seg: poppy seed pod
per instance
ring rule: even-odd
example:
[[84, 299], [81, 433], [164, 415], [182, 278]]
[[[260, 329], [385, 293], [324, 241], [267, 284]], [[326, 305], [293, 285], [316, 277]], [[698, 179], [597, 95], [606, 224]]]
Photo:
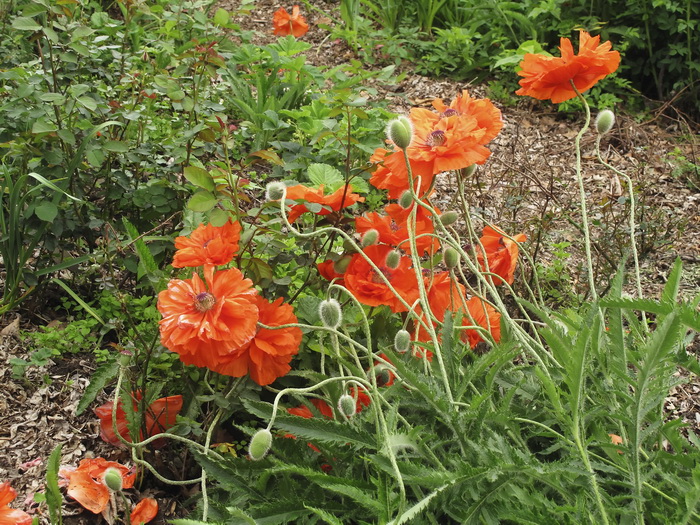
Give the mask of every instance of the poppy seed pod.
[[401, 116], [389, 122], [387, 129], [387, 137], [398, 147], [404, 151], [410, 144], [412, 139], [413, 129], [411, 121], [406, 116]]
[[249, 447], [249, 455], [252, 460], [258, 461], [264, 458], [267, 454], [271, 446], [272, 438], [271, 432], [267, 429], [260, 429], [251, 439]]
[[597, 116], [595, 122], [595, 126], [598, 134], [601, 135], [607, 134], [612, 128], [615, 121], [615, 117], [614, 113], [610, 110], [606, 109], [601, 111]]
[[386, 266], [390, 269], [394, 269], [398, 268], [401, 261], [401, 256], [398, 251], [392, 250], [387, 254], [385, 262]]
[[410, 333], [407, 331], [402, 329], [397, 332], [394, 339], [394, 347], [396, 352], [401, 354], [405, 353], [409, 350], [410, 344]]
[[455, 223], [459, 219], [459, 214], [455, 211], [448, 211], [439, 216], [439, 220], [443, 226], [448, 226]]
[[357, 410], [357, 404], [354, 398], [347, 394], [343, 394], [339, 398], [337, 407], [340, 413], [347, 418], [354, 416]]
[[121, 472], [115, 468], [109, 468], [105, 471], [104, 478], [104, 483], [110, 490], [114, 492], [118, 492], [122, 490], [123, 484], [123, 480]]
[[443, 259], [445, 266], [451, 269], [457, 267], [459, 263], [459, 253], [455, 249], [451, 247], [447, 247], [444, 251], [443, 255]]
[[373, 245], [377, 243], [379, 239], [379, 232], [375, 229], [368, 229], [364, 234], [361, 241], [362, 246], [365, 247]]
[[266, 188], [266, 200], [271, 201], [278, 201], [284, 198], [286, 191], [286, 187], [283, 183], [275, 181], [268, 184]]
[[333, 299], [329, 299], [327, 300], [323, 300], [319, 305], [319, 315], [324, 326], [331, 329], [336, 329], [340, 324], [342, 320], [342, 313], [341, 308], [337, 300]]
[[410, 191], [406, 189], [401, 195], [398, 201], [399, 204], [402, 208], [407, 209], [412, 205], [413, 201], [413, 197]]

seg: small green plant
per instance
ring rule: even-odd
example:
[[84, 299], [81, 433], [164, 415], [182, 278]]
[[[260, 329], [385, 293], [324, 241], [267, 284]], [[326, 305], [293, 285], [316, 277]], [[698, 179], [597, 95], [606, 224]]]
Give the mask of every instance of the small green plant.
[[684, 182], [689, 188], [696, 190], [700, 190], [700, 161], [694, 157], [690, 159], [678, 148], [676, 148], [667, 154], [667, 161], [672, 165], [671, 175], [676, 178]]
[[571, 254], [568, 249], [572, 243], [566, 242], [553, 243], [551, 260], [546, 264], [539, 262], [536, 266], [537, 277], [541, 286], [544, 302], [551, 307], [576, 307], [580, 301], [580, 297], [578, 296], [572, 283], [571, 262], [570, 263]]

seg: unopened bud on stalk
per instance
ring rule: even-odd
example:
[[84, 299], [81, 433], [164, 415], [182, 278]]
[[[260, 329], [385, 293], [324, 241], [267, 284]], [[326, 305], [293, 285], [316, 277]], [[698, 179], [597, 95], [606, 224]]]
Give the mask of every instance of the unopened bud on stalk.
[[600, 112], [597, 116], [595, 122], [595, 126], [598, 134], [601, 135], [607, 134], [612, 128], [614, 124], [615, 120], [615, 115], [611, 110], [605, 109]]
[[460, 170], [461, 175], [465, 178], [468, 178], [472, 176], [476, 170], [477, 166], [476, 164], [472, 164], [472, 165], [467, 167]]
[[392, 378], [390, 370], [385, 366], [376, 366], [374, 367], [376, 378], [377, 386], [382, 387], [386, 385], [390, 382]]
[[123, 483], [123, 479], [121, 473], [118, 469], [114, 468], [110, 468], [105, 471], [104, 478], [104, 483], [110, 490], [114, 492], [118, 492], [122, 490]]
[[285, 195], [286, 191], [286, 187], [283, 183], [275, 181], [268, 184], [266, 188], [266, 199], [269, 201], [277, 201], [283, 199]]
[[357, 408], [357, 404], [354, 398], [348, 394], [344, 394], [339, 398], [337, 407], [340, 413], [347, 418], [350, 418], [355, 415]]
[[401, 116], [394, 120], [393, 120], [388, 124], [387, 131], [388, 138], [396, 144], [400, 149], [404, 150], [411, 144], [413, 129], [411, 121], [406, 116]]
[[379, 232], [375, 229], [370, 229], [365, 232], [362, 238], [361, 243], [363, 247], [367, 247], [373, 245], [377, 243], [379, 239]]
[[336, 329], [340, 324], [342, 320], [342, 314], [340, 305], [337, 300], [333, 299], [322, 300], [319, 306], [319, 314], [324, 326], [331, 329]]
[[260, 429], [251, 439], [249, 449], [249, 455], [252, 460], [258, 461], [264, 458], [267, 454], [271, 446], [272, 438], [271, 432], [267, 429]]
[[394, 347], [396, 352], [401, 354], [405, 353], [409, 350], [410, 344], [410, 335], [408, 331], [402, 329], [397, 332], [394, 339]]
[[413, 203], [413, 197], [410, 191], [411, 190], [405, 190], [401, 195], [398, 202], [401, 207], [405, 209], [408, 209]]
[[394, 249], [387, 254], [385, 262], [386, 266], [390, 269], [394, 269], [398, 268], [399, 264], [400, 264], [401, 256], [399, 252]]
[[457, 267], [459, 263], [459, 253], [455, 249], [451, 247], [447, 247], [444, 251], [443, 256], [444, 263], [446, 267], [451, 269]]
[[333, 268], [336, 273], [341, 274], [345, 273], [349, 264], [352, 259], [352, 256], [345, 256], [340, 259], [334, 263]]
[[455, 211], [448, 211], [440, 215], [439, 219], [443, 226], [448, 226], [455, 223], [459, 219], [459, 214]]

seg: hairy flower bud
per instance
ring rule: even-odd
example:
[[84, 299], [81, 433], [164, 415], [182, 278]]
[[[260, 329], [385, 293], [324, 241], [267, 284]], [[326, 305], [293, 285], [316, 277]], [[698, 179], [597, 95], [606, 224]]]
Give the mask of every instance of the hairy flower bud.
[[104, 483], [110, 490], [114, 492], [118, 492], [122, 490], [123, 482], [122, 474], [118, 469], [114, 468], [109, 468], [105, 471], [104, 478]]
[[401, 256], [399, 252], [394, 249], [387, 254], [385, 262], [386, 266], [390, 269], [394, 269], [398, 268], [401, 260]]
[[283, 199], [285, 195], [286, 191], [286, 186], [280, 182], [276, 181], [268, 184], [266, 188], [266, 200], [271, 201], [277, 201]]
[[614, 124], [615, 120], [615, 115], [611, 110], [605, 109], [600, 112], [597, 116], [595, 122], [595, 126], [598, 134], [603, 135], [609, 132], [612, 128]]
[[455, 211], [448, 211], [440, 215], [439, 219], [443, 226], [448, 226], [455, 223], [459, 218], [459, 214]]
[[396, 352], [401, 354], [405, 353], [409, 350], [410, 344], [410, 333], [403, 329], [397, 332], [394, 339], [394, 347]]
[[447, 247], [444, 251], [443, 256], [443, 260], [446, 267], [451, 269], [457, 267], [459, 263], [459, 253], [455, 249], [451, 247]]
[[379, 232], [375, 229], [369, 229], [363, 235], [361, 243], [363, 247], [367, 247], [373, 245], [377, 243], [379, 239]]
[[391, 121], [388, 125], [387, 132], [388, 138], [401, 149], [406, 149], [411, 143], [413, 131], [413, 127], [411, 122], [406, 116], [401, 116], [396, 119]]
[[337, 407], [340, 413], [347, 418], [350, 418], [355, 415], [357, 408], [357, 404], [354, 398], [347, 394], [342, 394], [339, 399]]
[[465, 178], [468, 178], [472, 176], [476, 170], [477, 166], [476, 164], [473, 164], [469, 166], [460, 170], [461, 175]]
[[271, 446], [272, 440], [272, 433], [267, 429], [261, 429], [252, 437], [249, 446], [249, 455], [252, 460], [258, 461], [264, 458], [267, 454]]
[[340, 325], [342, 318], [342, 314], [340, 305], [337, 300], [333, 299], [322, 300], [319, 306], [319, 314], [324, 326], [328, 328], [335, 329]]
[[413, 201], [413, 197], [410, 191], [411, 190], [405, 190], [401, 195], [398, 202], [401, 207], [405, 209], [407, 209], [412, 205]]
[[392, 375], [390, 370], [386, 366], [380, 365], [374, 367], [375, 374], [377, 386], [382, 387], [390, 383], [392, 379]]

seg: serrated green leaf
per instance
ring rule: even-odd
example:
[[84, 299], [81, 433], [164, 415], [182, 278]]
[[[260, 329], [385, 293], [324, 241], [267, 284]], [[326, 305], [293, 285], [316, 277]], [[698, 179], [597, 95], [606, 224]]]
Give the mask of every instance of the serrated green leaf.
[[676, 302], [678, 295], [682, 272], [682, 263], [681, 258], [677, 257], [669, 274], [661, 296], [661, 302], [665, 304], [672, 304]]
[[387, 525], [400, 525], [407, 522], [421, 514], [428, 506], [431, 500], [441, 492], [451, 485], [445, 485], [432, 492], [408, 509], [398, 517]]
[[103, 364], [90, 376], [90, 382], [79, 402], [75, 412], [76, 416], [82, 414], [85, 410], [96, 398], [99, 393], [103, 390], [107, 383], [117, 376], [119, 369], [119, 363], [117, 359]]
[[193, 211], [200, 212], [206, 212], [215, 207], [218, 201], [216, 197], [210, 192], [205, 190], [201, 190], [192, 195], [188, 202], [188, 208]]
[[204, 169], [196, 166], [188, 166], [184, 168], [183, 173], [185, 177], [189, 182], [198, 187], [211, 192], [215, 190], [216, 185], [211, 174]]
[[325, 193], [331, 193], [344, 185], [344, 179], [340, 171], [329, 165], [316, 163], [318, 164], [311, 164], [308, 169], [307, 176], [314, 186], [318, 187], [323, 185]]
[[47, 461], [46, 482], [46, 501], [49, 508], [50, 519], [52, 524], [59, 525], [62, 523], [62, 505], [63, 501], [58, 483], [58, 472], [60, 468], [61, 453], [62, 445], [60, 444], [54, 448]]

